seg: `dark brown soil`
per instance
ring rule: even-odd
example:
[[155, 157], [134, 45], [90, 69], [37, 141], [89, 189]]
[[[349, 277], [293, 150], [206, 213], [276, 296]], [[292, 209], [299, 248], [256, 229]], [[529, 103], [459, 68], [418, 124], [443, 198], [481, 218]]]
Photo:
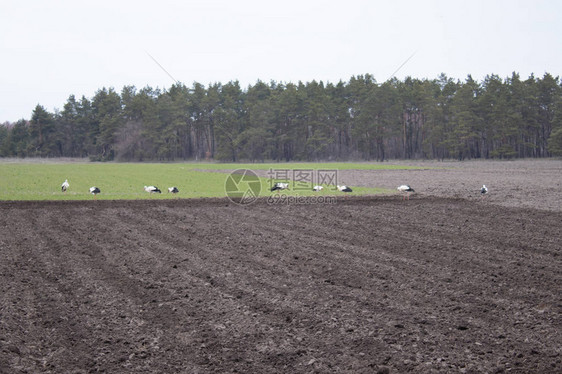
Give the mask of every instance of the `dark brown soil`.
[[562, 212], [502, 207], [486, 201], [418, 196], [404, 203], [399, 196], [386, 197], [338, 200], [336, 204], [271, 205], [262, 199], [249, 206], [239, 206], [224, 199], [157, 201], [38, 202], [0, 203], [0, 373], [406, 373], [558, 373], [562, 371], [561, 274]]

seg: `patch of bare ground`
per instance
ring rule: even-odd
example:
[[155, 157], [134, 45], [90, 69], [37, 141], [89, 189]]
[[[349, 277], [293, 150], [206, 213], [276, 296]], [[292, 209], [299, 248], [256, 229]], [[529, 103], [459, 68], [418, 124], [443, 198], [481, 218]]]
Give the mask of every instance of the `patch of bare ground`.
[[[418, 196], [450, 197], [467, 199], [473, 201], [481, 199], [480, 188], [485, 184], [490, 191], [485, 198], [488, 203], [509, 207], [523, 207], [562, 212], [562, 159], [525, 159], [509, 161], [479, 160], [459, 161], [410, 161], [390, 160], [388, 164], [399, 165], [416, 166], [421, 169], [397, 170], [337, 170], [337, 183], [351, 186], [378, 187], [394, 190], [401, 184], [410, 184]], [[259, 176], [267, 178], [272, 174], [266, 170], [254, 170]], [[216, 172], [229, 173], [233, 170], [204, 170]], [[279, 163], [278, 170], [286, 170], [283, 163]]]
[[471, 201], [481, 199], [480, 189], [484, 183], [490, 191], [485, 198], [486, 202], [507, 207], [524, 207], [562, 212], [562, 160], [558, 159], [541, 160], [487, 161], [439, 162], [433, 161], [409, 162], [404, 164], [425, 168], [421, 170], [395, 170], [355, 171], [341, 170], [339, 176], [349, 184], [364, 186], [373, 185], [379, 187], [394, 188], [403, 183], [410, 184], [419, 194], [440, 197], [450, 197], [467, 199]]
[[0, 373], [227, 373], [395, 373], [412, 372], [435, 373], [554, 373], [562, 371], [561, 272], [562, 212], [501, 206], [477, 199], [439, 198], [420, 195], [405, 203], [398, 196], [339, 199], [336, 204], [269, 205], [264, 199], [244, 207], [222, 199], [159, 201], [38, 202], [0, 203]]

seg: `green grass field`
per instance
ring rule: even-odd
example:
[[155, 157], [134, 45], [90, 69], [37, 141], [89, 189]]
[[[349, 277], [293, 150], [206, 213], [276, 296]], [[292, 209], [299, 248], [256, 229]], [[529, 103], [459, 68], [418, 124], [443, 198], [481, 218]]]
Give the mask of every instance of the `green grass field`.
[[[415, 167], [361, 163], [304, 163], [240, 164], [176, 163], [167, 164], [145, 163], [98, 163], [64, 162], [29, 163], [23, 162], [0, 162], [0, 200], [90, 200], [94, 198], [88, 191], [91, 186], [96, 186], [102, 190], [97, 199], [113, 200], [118, 199], [159, 199], [213, 197], [225, 197], [225, 183], [228, 177], [227, 173], [210, 172], [205, 170], [247, 169], [254, 170], [297, 170], [396, 169], [410, 169]], [[301, 184], [297, 186], [291, 184], [291, 189], [282, 192], [287, 195], [310, 196], [314, 194], [327, 195], [343, 195], [331, 186], [326, 186], [321, 193], [314, 193]], [[386, 189], [354, 187], [353, 195], [377, 194], [390, 192]], [[273, 194], [269, 191], [271, 184], [269, 177], [259, 178], [261, 182], [260, 196], [268, 196]], [[149, 194], [142, 189], [146, 185], [156, 185], [162, 190], [162, 194]], [[177, 186], [181, 192], [177, 195], [167, 194], [167, 187]], [[69, 181], [70, 187], [66, 193], [62, 193], [60, 187], [65, 178]]]

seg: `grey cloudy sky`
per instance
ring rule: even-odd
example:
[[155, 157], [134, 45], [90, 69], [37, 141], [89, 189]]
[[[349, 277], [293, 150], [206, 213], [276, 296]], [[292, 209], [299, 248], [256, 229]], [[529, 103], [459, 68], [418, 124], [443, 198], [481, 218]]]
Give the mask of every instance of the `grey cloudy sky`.
[[50, 111], [61, 109], [71, 94], [91, 98], [101, 87], [113, 87], [119, 92], [124, 85], [169, 88], [174, 82], [147, 54], [151, 55], [176, 79], [189, 86], [196, 82], [205, 84], [238, 80], [244, 88], [258, 80], [284, 82], [320, 80], [327, 82], [349, 81], [350, 76], [369, 73], [382, 83], [411, 55], [416, 54], [397, 72], [396, 77], [435, 78], [442, 72], [453, 78], [463, 80], [470, 73], [477, 81], [492, 73], [507, 78], [515, 70], [525, 79], [532, 73], [540, 77], [546, 72], [559, 77], [562, 66], [562, 2], [541, 0], [517, 1], [390, 0], [386, 1], [350, 0], [341, 1], [323, 0], [212, 0], [180, 1], [99, 0], [86, 2], [62, 0], [43, 1], [5, 0], [0, 3], [0, 122], [29, 118], [36, 105], [40, 104]]

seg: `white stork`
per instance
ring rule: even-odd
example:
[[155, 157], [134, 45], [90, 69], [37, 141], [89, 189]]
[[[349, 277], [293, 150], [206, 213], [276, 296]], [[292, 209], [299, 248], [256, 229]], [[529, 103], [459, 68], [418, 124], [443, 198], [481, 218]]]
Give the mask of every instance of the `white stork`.
[[[337, 185], [336, 187], [340, 192], [349, 193], [353, 191], [351, 188], [345, 185]], [[343, 198], [346, 199], [346, 197]]]
[[482, 197], [488, 193], [488, 187], [487, 189], [486, 185], [483, 185], [480, 191]]
[[101, 190], [97, 187], [94, 186], [89, 189], [89, 192], [94, 195], [94, 200], [98, 199], [97, 198], [97, 194], [101, 193]]
[[341, 185], [337, 185], [337, 188], [339, 191], [348, 193], [354, 191], [351, 188], [345, 185], [339, 186]]
[[410, 194], [411, 193], [416, 191], [408, 185], [399, 185], [401, 186], [397, 187], [397, 190], [403, 193], [407, 193], [404, 195], [403, 196], [403, 200], [405, 200], [407, 195], [407, 199], [409, 200]]
[[64, 179], [66, 180], [62, 183], [61, 188], [62, 192], [66, 192], [69, 187], [69, 184], [67, 179]]
[[174, 186], [175, 187], [169, 187], [168, 189], [168, 193], [171, 193], [175, 194], [179, 192], [179, 189], [178, 188]]
[[272, 193], [274, 191], [278, 191], [286, 189], [288, 189], [289, 185], [289, 183], [285, 183], [277, 182], [271, 189]]
[[154, 186], [144, 186], [144, 190], [149, 193], [161, 193], [161, 191], [158, 187]]
[[323, 190], [323, 186], [317, 185], [313, 187], [313, 191], [315, 192], [319, 192], [319, 191]]

